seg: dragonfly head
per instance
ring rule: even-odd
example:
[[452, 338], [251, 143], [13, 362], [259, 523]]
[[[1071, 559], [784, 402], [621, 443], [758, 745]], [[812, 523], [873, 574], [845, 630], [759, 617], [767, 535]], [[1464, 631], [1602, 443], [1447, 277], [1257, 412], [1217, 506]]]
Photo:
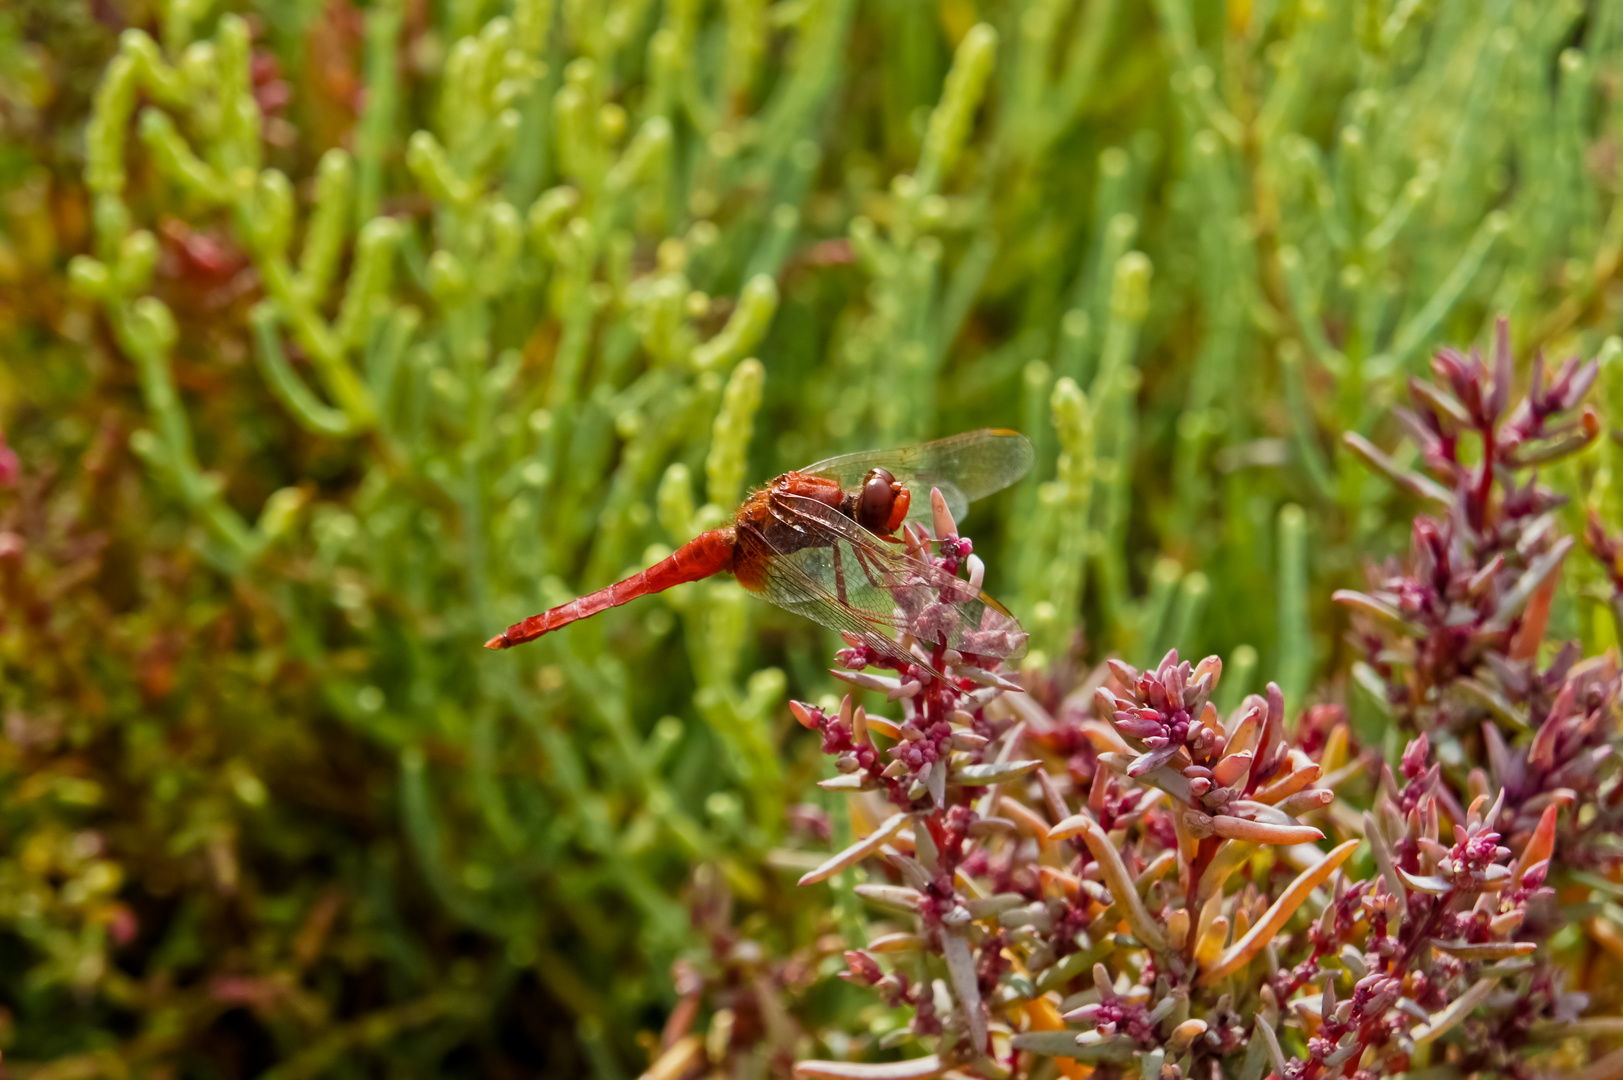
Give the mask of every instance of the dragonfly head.
[[856, 502], [855, 515], [858, 524], [872, 533], [885, 536], [895, 531], [906, 518], [910, 502], [910, 491], [883, 468], [874, 468], [866, 475]]

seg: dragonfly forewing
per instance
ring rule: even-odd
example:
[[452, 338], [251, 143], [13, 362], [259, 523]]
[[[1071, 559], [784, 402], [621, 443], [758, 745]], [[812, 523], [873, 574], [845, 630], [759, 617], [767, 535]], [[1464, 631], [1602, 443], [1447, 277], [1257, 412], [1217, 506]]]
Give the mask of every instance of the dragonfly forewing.
[[848, 489], [860, 483], [871, 469], [882, 468], [913, 489], [915, 494], [908, 520], [929, 521], [931, 511], [926, 496], [932, 487], [940, 490], [955, 518], [962, 518], [969, 503], [1016, 483], [1030, 469], [1034, 454], [1030, 441], [1019, 433], [1004, 429], [982, 429], [927, 443], [895, 449], [855, 453], [827, 459], [798, 471], [804, 474], [832, 478]]

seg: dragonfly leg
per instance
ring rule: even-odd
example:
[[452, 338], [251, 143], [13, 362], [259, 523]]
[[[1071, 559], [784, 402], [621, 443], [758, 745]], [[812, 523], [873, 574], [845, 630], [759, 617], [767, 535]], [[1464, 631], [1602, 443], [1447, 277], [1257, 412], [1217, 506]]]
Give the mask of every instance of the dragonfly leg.
[[[840, 544], [836, 543], [832, 547], [833, 564], [837, 600], [842, 604], [848, 604], [848, 599], [840, 548]], [[860, 565], [861, 556], [859, 551], [857, 557]]]
[[[876, 568], [871, 565], [861, 549], [853, 549], [856, 560], [870, 583], [877, 588], [885, 588], [884, 584], [876, 574]], [[838, 546], [836, 546], [836, 560], [838, 557]]]

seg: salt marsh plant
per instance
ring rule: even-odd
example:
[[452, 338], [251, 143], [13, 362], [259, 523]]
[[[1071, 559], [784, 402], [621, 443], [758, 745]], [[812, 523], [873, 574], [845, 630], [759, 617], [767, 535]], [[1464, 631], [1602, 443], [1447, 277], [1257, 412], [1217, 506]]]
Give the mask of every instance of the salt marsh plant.
[[[1445, 350], [1434, 362], [1438, 380], [1410, 383], [1416, 411], [1403, 414], [1423, 447], [1424, 472], [1403, 470], [1367, 443], [1359, 454], [1439, 509], [1416, 519], [1408, 564], [1377, 575], [1377, 591], [1337, 593], [1356, 612], [1371, 659], [1358, 674], [1387, 710], [1386, 740], [1409, 739], [1390, 761], [1355, 735], [1341, 704], [1319, 703], [1291, 719], [1278, 683], [1220, 712], [1223, 663], [1215, 654], [1192, 666], [1174, 650], [1146, 671], [1112, 658], [1075, 686], [1035, 680], [1026, 694], [984, 659], [955, 656], [945, 678], [921, 683], [919, 665], [847, 649], [834, 673], [867, 699], [830, 709], [790, 705], [836, 760], [823, 789], [852, 793], [849, 817], [863, 835], [801, 877], [802, 887], [840, 876], [873, 914], [847, 944], [845, 979], [872, 989], [889, 1010], [875, 1044], [929, 1051], [879, 1068], [847, 1058], [797, 1063], [798, 1077], [933, 1076], [951, 1068], [982, 1076], [1379, 1077], [1436, 1068], [1440, 1075], [1527, 1075], [1564, 1058], [1581, 1060], [1617, 1019], [1590, 1015], [1583, 971], [1552, 956], [1552, 938], [1607, 894], [1620, 857], [1616, 836], [1619, 677], [1615, 652], [1580, 660], [1577, 646], [1543, 649], [1553, 577], [1574, 547], [1550, 514], [1559, 497], [1518, 473], [1579, 451], [1595, 439], [1594, 411], [1577, 408], [1598, 367], [1573, 361], [1546, 382], [1536, 362], [1529, 396], [1512, 406], [1508, 327], [1501, 321], [1493, 365]], [[937, 515], [938, 564], [956, 571], [961, 540], [949, 515]], [[1614, 1053], [1580, 1076], [1609, 1076], [1623, 1058]], [[901, 710], [897, 721], [869, 712], [866, 704]]]
[[[1536, 351], [1599, 357], [1598, 416], [1623, 416], [1613, 285], [1623, 250], [1615, 3], [19, 0], [0, 11], [0, 924], [6, 1061], [41, 1075], [411, 1069], [431, 1075], [548, 1067], [609, 1078], [673, 1047], [764, 1069], [861, 1045], [869, 999], [835, 978], [844, 961], [818, 950], [863, 913], [793, 883], [807, 829], [850, 838], [839, 802], [810, 803], [817, 748], [787, 720], [789, 694], [819, 701], [828, 689], [821, 634], [753, 605], [731, 583], [699, 583], [494, 657], [477, 647], [508, 622], [639, 568], [728, 514], [749, 483], [841, 451], [1002, 424], [1028, 431], [1038, 451], [1035, 474], [971, 527], [1034, 648], [1020, 673], [1054, 709], [1107, 656], [1149, 671], [1172, 649], [1226, 660], [1213, 692], [1222, 717], [1245, 717], [1269, 672], [1285, 718], [1346, 731], [1348, 763], [1422, 733], [1467, 816], [1470, 771], [1525, 790], [1563, 768], [1568, 744], [1594, 753], [1596, 686], [1609, 687], [1621, 471], [1616, 441], [1579, 419], [1540, 488], [1567, 498], [1516, 518], [1535, 560], [1586, 534], [1602, 560], [1568, 556], [1531, 586], [1543, 631], [1522, 641], [1580, 642], [1572, 663], [1516, 651], [1492, 676], [1433, 667], [1414, 642], [1452, 634], [1449, 613], [1411, 584], [1448, 544], [1498, 552], [1469, 517], [1371, 584], [1364, 561], [1403, 552], [1430, 487], [1406, 479], [1448, 462], [1398, 438], [1394, 409], [1441, 341], [1489, 343], [1496, 313], [1508, 314], [1519, 387]], [[1551, 939], [1554, 953], [1618, 947], [1608, 877], [1585, 879], [1584, 915]], [[1513, 729], [1495, 744], [1475, 711], [1560, 717], [1555, 759]], [[1462, 424], [1440, 397], [1408, 402], [1427, 436], [1448, 443]], [[1232, 931], [1280, 881], [1218, 904]], [[1526, 799], [1492, 826], [1520, 858]]]

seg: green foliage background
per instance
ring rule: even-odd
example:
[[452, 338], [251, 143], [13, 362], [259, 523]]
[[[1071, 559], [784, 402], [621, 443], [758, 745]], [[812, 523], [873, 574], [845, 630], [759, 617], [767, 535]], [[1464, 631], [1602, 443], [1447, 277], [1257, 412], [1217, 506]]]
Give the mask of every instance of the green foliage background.
[[[1227, 692], [1272, 672], [1299, 703], [1343, 648], [1327, 594], [1404, 544], [1411, 509], [1339, 448], [1344, 430], [1394, 445], [1388, 409], [1437, 343], [1483, 341], [1493, 313], [1510, 314], [1520, 353], [1593, 354], [1616, 328], [1623, 5], [1607, 0], [1231, 0], [724, 0], [383, 0], [379, 3], [13, 0], [0, 9], [0, 419], [21, 473], [0, 496], [0, 958], [1, 1046], [20, 1076], [634, 1075], [676, 998], [669, 965], [684, 955], [715, 980], [781, 980], [795, 1025], [734, 1033], [738, 1068], [757, 1072], [871, 1021], [808, 949], [840, 919], [820, 890], [795, 891], [788, 806], [815, 793], [816, 748], [788, 724], [785, 694], [826, 695], [827, 638], [722, 582], [687, 586], [503, 655], [477, 646], [508, 622], [619, 577], [722, 519], [749, 484], [825, 455], [992, 425], [1021, 427], [1040, 448], [1036, 475], [967, 519], [997, 591], [1035, 634], [1031, 668], [1063, 673], [1112, 651], [1141, 664], [1169, 647], [1228, 658]], [[1564, 582], [1555, 625], [1598, 650], [1615, 637], [1576, 563]], [[1564, 488], [1617, 520], [1611, 441], [1560, 470]], [[695, 867], [709, 897], [724, 881], [752, 961], [689, 916]], [[1609, 416], [1623, 415], [1617, 350], [1603, 373]]]

